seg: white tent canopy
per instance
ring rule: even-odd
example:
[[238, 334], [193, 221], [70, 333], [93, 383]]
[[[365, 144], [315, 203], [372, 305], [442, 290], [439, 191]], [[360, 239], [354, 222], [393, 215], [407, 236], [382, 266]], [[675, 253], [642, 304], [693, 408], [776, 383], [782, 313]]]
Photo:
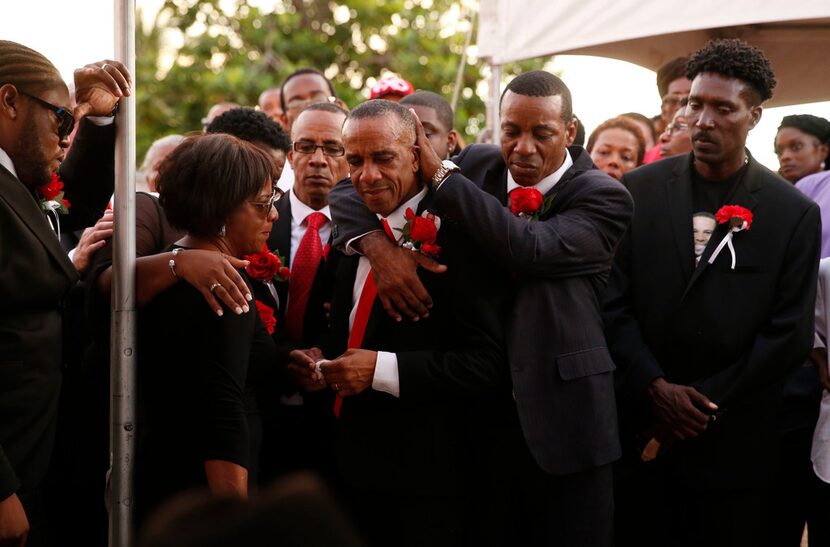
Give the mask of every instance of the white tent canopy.
[[481, 0], [478, 40], [479, 57], [488, 57], [493, 65], [555, 54], [581, 54], [613, 58], [630, 62], [655, 70], [669, 59], [694, 52], [712, 38], [727, 37], [740, 38], [762, 49], [772, 62], [778, 83], [768, 107], [830, 100], [830, 0], [801, 0], [797, 2], [780, 2], [749, 0], [697, 0], [679, 3], [662, 0], [634, 0], [614, 2], [603, 0], [560, 1], [540, 0]]

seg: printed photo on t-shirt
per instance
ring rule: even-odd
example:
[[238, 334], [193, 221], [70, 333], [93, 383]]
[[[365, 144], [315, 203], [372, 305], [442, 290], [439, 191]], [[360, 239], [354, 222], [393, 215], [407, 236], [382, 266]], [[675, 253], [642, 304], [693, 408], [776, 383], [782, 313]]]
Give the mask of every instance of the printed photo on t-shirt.
[[704, 251], [709, 240], [717, 225], [716, 219], [714, 215], [708, 212], [698, 212], [693, 215], [693, 231], [694, 243], [695, 265], [699, 262], [700, 258]]

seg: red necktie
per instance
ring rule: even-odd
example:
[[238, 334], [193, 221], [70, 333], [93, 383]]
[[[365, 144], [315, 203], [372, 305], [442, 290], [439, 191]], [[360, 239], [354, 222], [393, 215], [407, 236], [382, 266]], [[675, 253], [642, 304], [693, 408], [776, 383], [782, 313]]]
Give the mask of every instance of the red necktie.
[[317, 271], [323, 256], [323, 248], [319, 234], [319, 228], [328, 220], [321, 212], [315, 212], [308, 215], [305, 220], [307, 227], [293, 260], [289, 285], [289, 295], [285, 318], [286, 328], [290, 336], [296, 341], [302, 341], [304, 319], [308, 300]]
[[[347, 349], [359, 348], [362, 344], [369, 318], [373, 307], [377, 292], [372, 270], [370, 269], [359, 298], [355, 315], [347, 345]], [[334, 415], [339, 418], [340, 411], [343, 399], [338, 393], [335, 398], [334, 407]]]
[[[370, 268], [365, 282], [359, 298], [355, 315], [347, 345], [347, 349], [357, 348], [361, 347], [370, 315], [377, 295], [377, 289], [371, 268]], [[397, 241], [386, 219], [381, 219], [382, 225], [386, 234], [393, 243]], [[334, 415], [339, 418], [341, 408], [343, 400], [338, 393], [335, 398], [334, 407]]]

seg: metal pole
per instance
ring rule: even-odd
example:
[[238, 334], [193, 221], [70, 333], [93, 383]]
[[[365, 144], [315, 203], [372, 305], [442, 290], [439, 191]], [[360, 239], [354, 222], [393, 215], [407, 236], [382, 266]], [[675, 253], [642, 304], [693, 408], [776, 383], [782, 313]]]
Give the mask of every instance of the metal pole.
[[464, 47], [460, 61], [455, 83], [451, 104], [452, 111], [455, 112], [460, 92], [463, 82], [463, 75], [467, 59], [467, 51], [470, 45], [477, 16], [477, 12], [474, 12], [468, 32], [465, 41]]
[[501, 74], [501, 65], [493, 63], [491, 59], [490, 102], [490, 106], [488, 114], [488, 126], [491, 130], [492, 134], [492, 140], [493, 144], [500, 145], [499, 116], [500, 114], [499, 109]]
[[[134, 544], [133, 521], [133, 477], [135, 458], [136, 421], [135, 282], [135, 86], [132, 95], [121, 99], [117, 122], [115, 157], [115, 178], [113, 278], [111, 337], [111, 370], [110, 393], [111, 504], [109, 518], [109, 547], [130, 547]], [[114, 0], [115, 58], [125, 64], [135, 79], [135, 0]]]

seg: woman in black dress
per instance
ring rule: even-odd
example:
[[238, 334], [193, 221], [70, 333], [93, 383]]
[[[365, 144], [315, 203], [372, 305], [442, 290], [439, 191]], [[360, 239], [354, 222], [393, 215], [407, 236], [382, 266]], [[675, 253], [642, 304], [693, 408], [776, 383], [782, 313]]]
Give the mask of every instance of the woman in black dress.
[[[196, 289], [187, 283], [174, 284], [141, 310], [139, 318], [139, 429], [136, 477], [136, 507], [139, 520], [170, 495], [195, 486], [206, 486], [214, 493], [247, 497], [249, 480], [255, 469], [259, 426], [253, 418], [254, 400], [246, 386], [251, 384], [250, 371], [266, 369], [275, 362], [275, 348], [254, 307], [226, 309], [220, 317]], [[273, 205], [276, 197], [276, 168], [271, 158], [258, 147], [227, 134], [189, 136], [162, 164], [158, 181], [160, 202], [170, 223], [187, 234], [173, 246], [185, 254], [190, 249], [214, 250], [238, 258], [261, 250], [278, 215]], [[218, 294], [226, 289], [217, 282], [210, 289]], [[170, 260], [170, 275], [175, 276], [175, 260]]]

